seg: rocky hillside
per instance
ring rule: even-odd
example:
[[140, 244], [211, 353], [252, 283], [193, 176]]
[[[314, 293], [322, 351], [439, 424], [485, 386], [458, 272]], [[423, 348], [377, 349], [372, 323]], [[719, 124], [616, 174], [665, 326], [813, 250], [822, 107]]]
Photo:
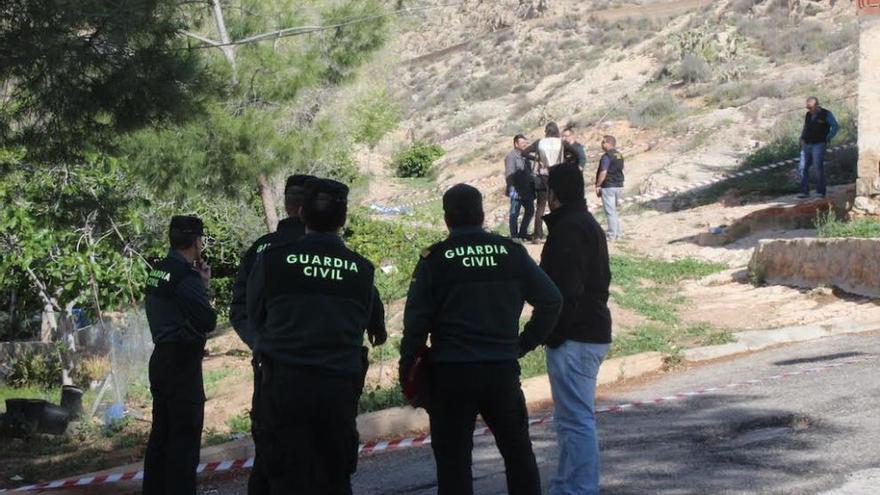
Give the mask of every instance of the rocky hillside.
[[[753, 149], [780, 136], [797, 132], [804, 98], [816, 93], [846, 126], [853, 119], [858, 29], [853, 6], [848, 2], [796, 0], [736, 0], [713, 2], [706, 0], [644, 0], [640, 2], [557, 0], [468, 0], [454, 6], [426, 10], [402, 21], [397, 41], [381, 69], [388, 78], [404, 117], [400, 130], [376, 148], [382, 159], [370, 163], [387, 163], [387, 156], [408, 139], [419, 138], [443, 144], [447, 150], [437, 180], [442, 184], [481, 177], [498, 171], [512, 136], [520, 131], [533, 138], [540, 137], [543, 124], [550, 120], [578, 125], [581, 141], [587, 144], [591, 162], [597, 158], [600, 134], [616, 134], [628, 157], [628, 188], [642, 192], [694, 182], [732, 168]], [[390, 169], [373, 167], [370, 196], [378, 199], [413, 187], [390, 178]]]

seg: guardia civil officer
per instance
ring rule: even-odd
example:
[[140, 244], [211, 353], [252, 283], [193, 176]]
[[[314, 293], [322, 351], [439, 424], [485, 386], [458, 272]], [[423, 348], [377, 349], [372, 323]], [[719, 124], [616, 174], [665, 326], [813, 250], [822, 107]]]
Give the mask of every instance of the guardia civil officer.
[[[297, 174], [288, 177], [285, 186], [285, 198], [284, 202], [287, 218], [280, 221], [276, 231], [262, 236], [256, 240], [243, 256], [232, 289], [232, 299], [230, 305], [230, 321], [235, 331], [251, 350], [255, 349], [255, 332], [248, 326], [246, 306], [247, 281], [258, 254], [274, 243], [283, 243], [297, 240], [305, 234], [305, 226], [301, 218], [301, 209], [305, 193], [305, 183], [315, 177], [308, 175]], [[259, 440], [262, 436], [257, 431], [260, 427], [256, 412], [257, 402], [252, 399], [251, 417], [252, 436], [254, 440], [255, 451], [254, 462], [248, 481], [248, 495], [261, 495], [269, 493], [269, 485], [263, 468], [261, 448]], [[254, 361], [254, 391], [260, 378], [259, 368]]]
[[152, 426], [144, 461], [143, 494], [196, 494], [196, 470], [199, 462], [200, 442], [203, 421], [205, 396], [203, 387], [202, 362], [207, 334], [215, 329], [217, 316], [209, 301], [208, 294], [211, 272], [209, 266], [201, 259], [203, 224], [199, 218], [190, 216], [176, 216], [171, 219], [169, 233], [170, 249], [167, 255], [151, 272], [147, 282], [145, 304], [146, 314], [155, 346], [149, 364], [150, 386], [153, 398]]
[[[477, 414], [481, 415], [492, 431], [504, 460], [509, 494], [541, 494], [539, 474], [530, 439], [526, 404], [520, 387], [518, 358], [540, 345], [556, 323], [563, 302], [559, 290], [530, 257], [521, 244], [483, 230], [484, 215], [480, 191], [470, 186], [459, 183], [443, 195], [445, 220], [450, 232], [448, 238], [426, 250], [417, 266], [406, 303], [400, 364], [401, 382], [406, 382], [416, 357], [430, 336], [428, 387], [430, 400], [428, 408], [437, 473], [439, 495], [468, 495], [473, 493], [471, 467], [472, 438]], [[519, 320], [526, 300], [535, 308], [521, 335]]]
[[308, 182], [302, 212], [308, 233], [297, 241], [271, 244], [258, 258], [248, 282], [247, 306], [250, 325], [257, 333], [257, 357], [262, 377], [256, 396], [258, 420], [268, 433], [261, 443], [265, 469], [272, 494], [313, 494], [330, 495], [351, 493], [350, 477], [357, 467], [358, 435], [356, 428], [357, 402], [362, 386], [362, 346], [365, 329], [373, 345], [381, 345], [387, 337], [384, 325], [384, 309], [374, 286], [374, 267], [369, 261], [346, 247], [338, 233], [346, 221], [348, 187], [338, 182], [326, 179], [315, 179]]

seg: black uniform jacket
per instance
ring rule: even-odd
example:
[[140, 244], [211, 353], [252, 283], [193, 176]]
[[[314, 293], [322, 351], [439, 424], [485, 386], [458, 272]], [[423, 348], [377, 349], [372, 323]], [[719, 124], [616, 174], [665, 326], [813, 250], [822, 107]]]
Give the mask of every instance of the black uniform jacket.
[[[530, 257], [522, 245], [477, 227], [453, 230], [448, 238], [426, 250], [418, 264], [409, 291], [405, 309], [403, 339], [401, 343], [401, 376], [405, 379], [416, 355], [431, 336], [430, 361], [440, 363], [466, 363], [497, 362], [513, 360], [540, 345], [554, 325], [560, 312], [562, 300], [558, 289]], [[535, 307], [531, 318], [520, 335], [520, 318], [525, 301]]]
[[248, 324], [246, 303], [247, 295], [247, 281], [257, 257], [261, 253], [268, 247], [274, 243], [282, 243], [296, 241], [305, 234], [305, 225], [297, 218], [287, 218], [280, 221], [276, 231], [265, 235], [256, 240], [243, 256], [232, 287], [232, 296], [229, 315], [230, 321], [235, 331], [251, 350], [255, 348], [256, 333]]
[[217, 315], [210, 303], [206, 289], [199, 274], [180, 253], [172, 249], [166, 257], [151, 271], [147, 282], [145, 304], [146, 314], [155, 347], [150, 363], [150, 375], [151, 391], [155, 397], [196, 401], [204, 401], [201, 364], [207, 334], [216, 329]]
[[267, 357], [275, 364], [308, 368], [325, 373], [360, 377], [363, 370], [361, 355], [365, 330], [374, 333], [384, 332], [384, 309], [374, 284], [374, 267], [368, 260], [346, 247], [336, 234], [308, 233], [297, 241], [273, 244], [259, 255], [247, 283], [247, 307], [249, 323], [257, 334], [259, 354]]

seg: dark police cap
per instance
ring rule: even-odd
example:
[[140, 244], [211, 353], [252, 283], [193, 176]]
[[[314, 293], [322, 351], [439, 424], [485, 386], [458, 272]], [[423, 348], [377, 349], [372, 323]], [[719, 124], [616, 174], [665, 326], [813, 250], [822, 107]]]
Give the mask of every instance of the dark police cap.
[[285, 195], [298, 194], [303, 194], [305, 191], [305, 186], [307, 182], [317, 178], [313, 176], [304, 174], [296, 174], [288, 177], [285, 186]]
[[173, 216], [171, 220], [169, 230], [175, 232], [188, 234], [203, 235], [204, 233], [204, 224], [200, 218], [193, 216]]
[[577, 165], [569, 163], [564, 163], [550, 168], [548, 182], [548, 186], [553, 192], [557, 199], [563, 204], [585, 199], [583, 174]]
[[479, 213], [483, 211], [482, 195], [479, 190], [472, 186], [465, 184], [457, 184], [446, 191], [443, 197], [443, 208], [446, 213]]
[[340, 203], [347, 203], [349, 188], [345, 184], [331, 179], [321, 178], [312, 178], [305, 182], [305, 188], [307, 192], [307, 198], [326, 200], [331, 200]]

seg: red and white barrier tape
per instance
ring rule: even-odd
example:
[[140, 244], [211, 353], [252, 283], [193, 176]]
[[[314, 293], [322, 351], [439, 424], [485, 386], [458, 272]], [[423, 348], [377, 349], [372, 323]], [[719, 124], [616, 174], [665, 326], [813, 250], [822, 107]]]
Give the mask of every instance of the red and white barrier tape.
[[[596, 408], [595, 414], [619, 413], [638, 408], [685, 400], [692, 397], [739, 388], [782, 380], [791, 377], [812, 374], [872, 360], [874, 358], [861, 358], [826, 364], [820, 366], [782, 373], [761, 379], [746, 380], [715, 387], [709, 387], [648, 400], [641, 400], [610, 406]], [[127, 481], [142, 480], [144, 471], [131, 472], [67, 479], [24, 486], [13, 489], [0, 489], [0, 493], [25, 492], [99, 485]], [[417, 436], [384, 441], [367, 442], [359, 447], [359, 456], [366, 456], [380, 452], [405, 449], [431, 444], [431, 434], [422, 434]], [[197, 473], [220, 472], [251, 468], [255, 458], [248, 458], [200, 464], [197, 469]], [[552, 415], [548, 414], [543, 416], [529, 419], [530, 426], [537, 426], [547, 424], [553, 421]], [[474, 437], [487, 435], [492, 431], [485, 425], [475, 429]]]

